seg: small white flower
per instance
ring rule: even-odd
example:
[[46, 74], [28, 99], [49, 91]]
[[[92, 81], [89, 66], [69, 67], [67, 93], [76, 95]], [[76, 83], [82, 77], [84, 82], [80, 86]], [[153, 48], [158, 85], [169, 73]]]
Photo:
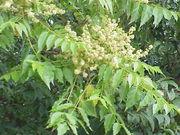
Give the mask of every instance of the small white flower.
[[74, 73], [77, 75], [81, 73], [81, 70], [79, 69], [75, 69]]
[[83, 77], [86, 78], [88, 77], [88, 74], [85, 72], [83, 72]]

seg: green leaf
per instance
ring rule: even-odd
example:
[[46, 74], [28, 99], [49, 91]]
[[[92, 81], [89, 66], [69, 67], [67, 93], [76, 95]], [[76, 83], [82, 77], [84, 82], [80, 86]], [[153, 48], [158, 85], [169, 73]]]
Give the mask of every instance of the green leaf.
[[103, 96], [103, 98], [106, 102], [108, 105], [112, 107], [113, 106], [110, 98], [111, 97]]
[[88, 115], [96, 117], [97, 116], [95, 108], [92, 101], [86, 101], [82, 102], [81, 106], [82, 104], [82, 109], [85, 110], [85, 111]]
[[89, 86], [88, 84], [85, 88], [85, 95], [86, 97], [90, 97], [95, 90], [94, 86], [89, 84]]
[[168, 128], [164, 129], [165, 134], [174, 135], [178, 135], [171, 129], [166, 129]]
[[129, 7], [126, 8], [128, 17], [128, 19], [133, 12], [134, 6], [135, 5], [137, 4], [132, 0], [128, 0], [127, 2], [127, 6]]
[[88, 117], [86, 113], [82, 108], [78, 108], [79, 111], [84, 121], [89, 128], [90, 129], [91, 129]]
[[156, 104], [153, 105], [153, 115], [157, 113], [158, 111], [162, 110], [162, 109], [164, 106], [164, 104], [161, 99], [158, 99]]
[[99, 81], [103, 79], [103, 76], [106, 69], [106, 65], [101, 65], [99, 69], [98, 78], [99, 76]]
[[113, 14], [113, 11], [112, 0], [99, 0], [100, 3], [102, 7], [104, 7], [108, 10]]
[[165, 8], [163, 8], [163, 14], [165, 19], [170, 20], [172, 18], [172, 14], [171, 11], [170, 11]]
[[153, 107], [153, 114], [155, 114], [161, 109], [158, 108], [158, 104], [154, 104]]
[[13, 26], [12, 25], [9, 21], [7, 22], [5, 22], [0, 25], [0, 33], [11, 24], [12, 27], [15, 27]]
[[55, 39], [55, 35], [51, 34], [47, 39], [46, 42], [47, 50], [50, 50], [52, 47]]
[[9, 81], [11, 77], [10, 73], [9, 73], [2, 75], [0, 78], [0, 80], [5, 79], [7, 81]]
[[106, 103], [104, 99], [100, 98], [100, 101], [105, 108], [108, 108]]
[[156, 114], [158, 115], [155, 115], [155, 117], [158, 121], [158, 124], [160, 125], [164, 122], [165, 118], [164, 120], [164, 115], [160, 114]]
[[149, 93], [147, 93], [143, 100], [140, 102], [139, 108], [144, 107], [150, 104], [153, 100], [152, 94], [151, 96]]
[[71, 129], [75, 135], [78, 135], [77, 131], [76, 126], [74, 126], [70, 124], [69, 125]]
[[177, 98], [176, 97], [174, 101], [173, 99], [173, 104], [179, 108], [180, 108], [180, 97], [179, 95]]
[[51, 111], [55, 112], [56, 111], [61, 111], [62, 113], [62, 111], [74, 108], [74, 105], [71, 103], [66, 103], [59, 105], [59, 104], [55, 106], [54, 105]]
[[42, 32], [39, 37], [38, 40], [38, 52], [40, 52], [44, 49], [45, 45], [45, 42], [47, 38], [48, 34], [48, 32]]
[[62, 38], [58, 38], [58, 40], [57, 38], [54, 44], [54, 49], [59, 47], [60, 45], [61, 47], [61, 42], [64, 40]]
[[22, 30], [22, 32], [24, 32], [26, 36], [28, 36], [28, 32], [27, 29], [24, 24], [20, 23], [19, 24], [19, 25]]
[[[25, 20], [23, 20], [23, 24], [25, 27], [27, 31], [27, 34], [30, 33], [31, 33], [31, 28], [29, 23]], [[26, 32], [24, 30], [25, 34], [26, 34]], [[29, 35], [25, 35], [27, 36]]]
[[31, 66], [30, 62], [34, 60], [35, 60], [35, 55], [30, 55], [32, 54], [28, 55], [27, 55], [24, 60], [22, 64], [22, 74], [23, 74], [29, 70], [27, 69]]
[[[141, 63], [145, 70], [147, 70], [150, 75], [150, 68], [151, 66], [145, 63]], [[151, 70], [152, 72], [152, 69]], [[153, 72], [154, 72], [154, 71], [153, 70]]]
[[82, 128], [83, 128], [87, 135], [90, 133], [88, 132], [85, 125], [83, 121], [79, 119], [77, 119], [78, 122]]
[[62, 120], [59, 119], [63, 119], [62, 115], [64, 114], [61, 112], [56, 112], [50, 115], [50, 119], [49, 124], [51, 125], [55, 125]]
[[161, 70], [158, 66], [153, 66], [155, 67], [149, 68], [155, 71], [157, 73], [159, 73], [165, 76]]
[[55, 68], [51, 63], [47, 62], [33, 62], [32, 66], [35, 71], [36, 69], [41, 78], [45, 83], [48, 87], [50, 90], [50, 83], [53, 83], [54, 77], [54, 70]]
[[9, 81], [11, 78], [14, 82], [18, 82], [21, 78], [21, 71], [19, 69], [15, 68], [12, 68], [14, 69], [10, 69], [13, 71], [9, 71], [9, 72], [5, 74], [0, 77], [0, 81], [2, 79], [6, 79], [4, 80]]
[[123, 70], [121, 69], [119, 70], [117, 70], [113, 77], [112, 82], [112, 86], [113, 88], [117, 88], [120, 83], [122, 82], [123, 76]]
[[89, 0], [89, 4], [90, 4], [95, 0]]
[[64, 135], [69, 129], [68, 125], [65, 123], [61, 123], [63, 124], [59, 124], [57, 128], [57, 135]]
[[127, 109], [135, 105], [136, 103], [137, 105], [137, 103], [140, 99], [140, 93], [137, 89], [133, 88], [131, 88], [129, 92], [128, 92], [126, 104], [126, 109]]
[[113, 7], [112, 0], [106, 0], [108, 7], [111, 13], [112, 15], [113, 13]]
[[67, 113], [65, 114], [67, 119], [71, 125], [76, 126], [76, 122], [77, 124], [76, 119], [76, 118], [73, 114], [69, 113]]
[[178, 16], [176, 12], [171, 12], [171, 13], [176, 21], [178, 20]]
[[116, 135], [120, 132], [121, 126], [119, 123], [114, 123], [113, 126], [113, 135]]
[[85, 51], [87, 51], [87, 47], [84, 43], [80, 42], [78, 44], [78, 50], [83, 51], [87, 52]]
[[77, 131], [76, 127], [77, 129], [76, 122], [77, 124], [76, 120], [76, 117], [71, 114], [66, 113], [66, 117], [69, 122], [69, 125], [75, 135], [78, 135]]
[[149, 90], [155, 88], [152, 80], [148, 77], [142, 77], [142, 87], [147, 90]]
[[152, 116], [151, 116], [144, 114], [143, 116], [147, 119], [151, 127], [151, 128], [153, 132], [155, 128], [155, 124]]
[[129, 84], [129, 88], [130, 87], [134, 84], [135, 78], [134, 74], [130, 73], [129, 75], [128, 73], [128, 78], [127, 79]]
[[23, 33], [22, 28], [19, 24], [15, 24], [15, 27], [19, 35], [22, 37], [22, 31]]
[[75, 54], [77, 51], [77, 45], [75, 43], [71, 42], [70, 45], [70, 49], [73, 54]]
[[138, 20], [138, 19], [140, 16], [140, 4], [141, 3], [138, 2], [134, 3], [133, 8], [133, 10], [131, 14], [131, 19], [130, 23], [134, 22], [134, 21]]
[[15, 71], [11, 72], [11, 77], [13, 81], [18, 82], [20, 79], [21, 75], [20, 74], [21, 72], [17, 70], [18, 71]]
[[143, 8], [142, 15], [141, 16], [141, 20], [140, 27], [146, 23], [152, 16], [152, 12], [153, 10], [151, 6], [145, 5]]
[[155, 27], [159, 24], [163, 17], [163, 9], [161, 7], [155, 6], [155, 8], [153, 10], [154, 22], [152, 23], [156, 26]]
[[119, 90], [119, 91], [121, 94], [120, 95], [120, 99], [124, 101], [125, 101], [129, 90], [129, 88], [127, 80], [123, 80], [123, 82]]
[[166, 83], [167, 81], [168, 85], [172, 85], [173, 86], [178, 90], [179, 89], [178, 84], [177, 84], [172, 80], [167, 80]]
[[168, 115], [168, 114], [171, 110], [171, 107], [169, 105], [165, 104], [164, 103], [164, 107], [163, 107], [165, 111], [165, 114]]
[[90, 96], [88, 100], [89, 102], [91, 100], [92, 101], [96, 104], [99, 100], [100, 99], [99, 94], [94, 94]]
[[106, 82], [109, 80], [110, 80], [112, 73], [112, 68], [108, 66], [105, 71], [103, 77], [103, 81]]
[[100, 108], [99, 112], [100, 120], [101, 122], [103, 120], [106, 114], [108, 114], [108, 109], [107, 109], [103, 106], [98, 107]]
[[143, 68], [140, 62], [134, 62], [133, 65], [134, 72], [139, 72], [140, 73], [144, 72], [143, 69]]
[[134, 84], [137, 88], [140, 84], [141, 86], [141, 78], [138, 74], [134, 74], [135, 78], [135, 80], [134, 78], [135, 82]]
[[106, 133], [111, 130], [112, 127], [115, 121], [115, 115], [113, 114], [107, 114], [105, 117], [104, 126], [105, 130], [105, 134]]
[[71, 84], [73, 84], [74, 77], [73, 72], [70, 68], [63, 68], [63, 73], [66, 80]]
[[170, 124], [171, 120], [169, 116], [170, 115], [163, 115], [165, 119], [164, 123], [166, 127], [167, 126]]
[[60, 68], [56, 68], [54, 72], [55, 76], [55, 77], [59, 82], [63, 83], [64, 82], [63, 79], [63, 73], [61, 69]]
[[66, 41], [62, 41], [61, 48], [62, 52], [67, 52], [69, 49], [69, 43]]

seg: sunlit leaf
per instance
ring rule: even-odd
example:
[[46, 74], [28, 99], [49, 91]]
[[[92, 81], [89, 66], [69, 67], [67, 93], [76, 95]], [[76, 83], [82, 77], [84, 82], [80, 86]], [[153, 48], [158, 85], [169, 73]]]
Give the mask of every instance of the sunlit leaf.
[[74, 78], [73, 71], [71, 69], [67, 68], [63, 68], [63, 74], [66, 80], [71, 84], [73, 83]]
[[121, 126], [119, 123], [114, 123], [113, 126], [113, 135], [116, 135], [120, 132]]
[[105, 131], [106, 133], [111, 130], [112, 127], [115, 121], [115, 115], [113, 114], [107, 114], [105, 117], [104, 125]]
[[116, 72], [113, 77], [112, 82], [112, 86], [115, 88], [120, 84], [123, 78], [123, 70], [120, 70], [116, 71]]
[[46, 41], [47, 50], [51, 49], [54, 44], [55, 37], [56, 36], [52, 34], [52, 35], [49, 36]]
[[153, 10], [151, 6], [146, 5], [146, 6], [143, 7], [143, 9], [141, 17], [141, 22], [140, 27], [146, 23], [152, 16], [152, 12]]
[[64, 135], [69, 129], [68, 125], [65, 123], [61, 123], [63, 124], [59, 124], [57, 128], [57, 134], [60, 135]]
[[163, 11], [162, 13], [163, 9], [157, 6], [155, 6], [155, 8], [153, 10], [154, 22], [152, 23], [156, 26], [159, 24], [163, 17]]
[[87, 126], [91, 129], [90, 124], [88, 117], [86, 113], [82, 108], [78, 108], [79, 111], [83, 119]]
[[43, 50], [45, 46], [45, 44], [48, 34], [48, 32], [42, 32], [38, 39], [38, 50], [39, 52]]

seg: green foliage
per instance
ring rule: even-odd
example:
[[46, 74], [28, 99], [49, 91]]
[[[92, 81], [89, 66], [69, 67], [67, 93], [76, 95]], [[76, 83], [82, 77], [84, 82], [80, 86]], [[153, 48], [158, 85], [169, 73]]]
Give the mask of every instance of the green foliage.
[[[156, 4], [146, 3], [141, 1], [127, 0], [99, 0], [57, 1], [12, 1], [10, 0], [0, 5], [0, 53], [0, 71], [1, 75], [0, 80], [0, 88], [2, 89], [0, 99], [2, 118], [0, 122], [3, 126], [1, 127], [0, 134], [55, 134], [49, 128], [56, 129], [58, 135], [71, 134], [79, 135], [84, 134], [111, 134], [115, 135], [120, 134], [165, 134], [170, 133], [175, 134], [179, 133], [178, 117], [180, 112], [179, 107], [179, 86], [171, 79], [166, 78], [158, 66], [151, 66], [148, 58], [131, 57], [131, 55], [138, 55], [138, 51], [141, 46], [140, 41], [147, 43], [152, 43], [156, 38], [146, 40], [142, 36], [144, 29], [149, 27], [156, 28], [160, 27], [165, 22], [178, 21], [179, 17], [179, 12], [174, 11]], [[130, 24], [136, 26], [140, 30], [135, 33], [136, 38], [133, 41], [131, 49], [129, 40], [133, 39], [131, 29], [128, 33], [121, 29], [130, 29]], [[95, 33], [96, 28], [104, 29], [108, 26], [113, 28], [114, 35], [107, 36], [108, 33]], [[93, 55], [102, 50], [108, 55], [108, 59], [103, 55], [101, 60]], [[111, 38], [110, 44], [106, 37], [119, 37], [117, 38]], [[122, 46], [121, 50], [117, 52], [117, 48]], [[123, 54], [124, 49], [129, 54]], [[88, 54], [94, 51], [98, 51], [93, 54]], [[120, 16], [124, 18], [117, 21]], [[111, 42], [115, 46], [113, 49]], [[114, 20], [108, 19], [113, 17]], [[102, 19], [108, 20], [107, 22]], [[46, 125], [48, 129], [45, 129]]]

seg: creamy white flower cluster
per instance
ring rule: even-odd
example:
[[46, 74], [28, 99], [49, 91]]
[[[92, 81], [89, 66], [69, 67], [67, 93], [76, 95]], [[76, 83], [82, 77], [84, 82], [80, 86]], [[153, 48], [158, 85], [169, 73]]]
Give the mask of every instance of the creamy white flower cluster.
[[105, 64], [109, 64], [113, 66], [115, 68], [119, 68], [121, 58], [124, 58], [136, 60], [147, 55], [149, 51], [154, 46], [149, 46], [149, 48], [144, 51], [140, 50], [137, 50], [130, 45], [131, 41], [134, 37], [133, 33], [136, 29], [132, 26], [127, 33], [121, 28], [119, 27], [117, 22], [114, 20], [108, 18], [107, 20], [107, 18], [103, 20], [101, 25], [86, 25], [83, 30], [83, 34], [79, 37], [77, 37], [76, 33], [72, 31], [71, 32], [70, 26], [67, 26], [66, 29], [75, 39], [79, 39], [79, 41], [84, 43], [87, 47], [87, 51], [85, 51], [81, 52], [74, 56], [73, 57], [73, 62], [76, 68], [75, 70], [75, 74], [80, 74], [82, 73], [84, 77], [87, 77], [89, 71], [92, 71], [97, 69], [98, 65]]
[[43, 9], [40, 11], [43, 15], [48, 16], [58, 14], [63, 14], [66, 12], [64, 10], [59, 8], [54, 4], [48, 4], [44, 2], [39, 3], [42, 5], [40, 7]]
[[[4, 2], [0, 4], [0, 9], [2, 9], [6, 11], [10, 11], [15, 12], [18, 14], [20, 13], [21, 14], [22, 12], [30, 18], [35, 22], [39, 22], [39, 19], [38, 21], [37, 17], [39, 14], [46, 16], [49, 16], [57, 14], [64, 14], [65, 12], [66, 11], [58, 7], [53, 3], [45, 2], [47, 1], [42, 2], [38, 0], [20, 0], [16, 2], [15, 2], [12, 0], [7, 0], [5, 1]], [[36, 8], [32, 8], [34, 7], [31, 5], [36, 5]], [[38, 12], [37, 10], [38, 8]]]
[[45, 16], [49, 16], [57, 14], [64, 14], [65, 12], [66, 11], [58, 7], [54, 4], [43, 2], [37, 2], [36, 5], [40, 10], [37, 12], [35, 11], [31, 8], [27, 9], [26, 12], [29, 18], [30, 17], [34, 22], [38, 22], [39, 21], [36, 17], [36, 14], [38, 17], [38, 14], [41, 14]]
[[17, 9], [14, 5], [14, 4], [13, 0], [7, 0], [3, 2], [0, 4], [0, 9], [2, 9], [6, 11], [17, 11]]
[[145, 4], [149, 3], [149, 0], [137, 0], [138, 2], [145, 3]]

